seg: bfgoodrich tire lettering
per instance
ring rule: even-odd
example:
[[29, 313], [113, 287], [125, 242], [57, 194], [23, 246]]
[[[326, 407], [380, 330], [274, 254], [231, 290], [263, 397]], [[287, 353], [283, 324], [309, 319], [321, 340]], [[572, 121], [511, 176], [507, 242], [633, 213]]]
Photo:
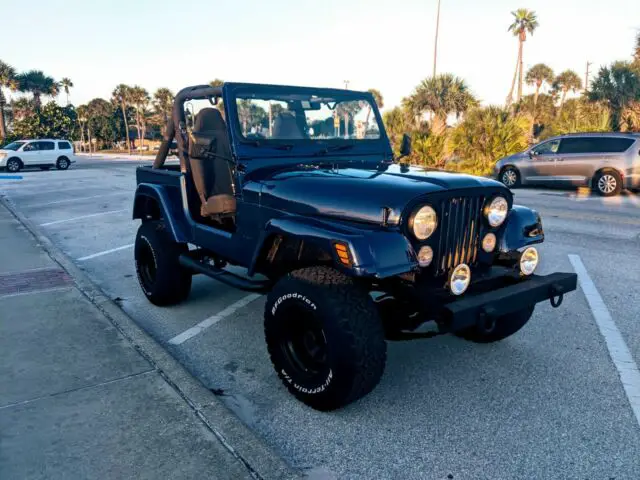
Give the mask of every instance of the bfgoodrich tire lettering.
[[265, 307], [265, 334], [268, 350], [275, 369], [282, 382], [295, 397], [313, 408], [324, 411], [336, 409], [355, 401], [370, 392], [378, 383], [383, 373], [386, 359], [386, 345], [381, 321], [370, 297], [347, 277], [332, 268], [324, 267], [312, 267], [295, 271], [279, 281], [269, 295]]
[[144, 223], [139, 227], [134, 248], [136, 271], [139, 282], [145, 296], [154, 304], [160, 306], [172, 305], [185, 300], [188, 296], [191, 288], [192, 274], [179, 264], [179, 256], [188, 250], [187, 246], [173, 241], [165, 230], [162, 222], [154, 221]]

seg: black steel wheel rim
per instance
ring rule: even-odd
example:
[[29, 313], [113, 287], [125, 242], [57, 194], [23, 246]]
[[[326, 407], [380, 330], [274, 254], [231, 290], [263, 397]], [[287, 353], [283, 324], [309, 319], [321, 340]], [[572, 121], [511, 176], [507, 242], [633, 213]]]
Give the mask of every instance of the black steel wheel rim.
[[284, 320], [280, 332], [279, 347], [286, 362], [298, 376], [310, 378], [326, 372], [328, 368], [327, 347], [327, 341], [320, 321], [308, 308], [301, 304], [293, 303], [282, 311]]

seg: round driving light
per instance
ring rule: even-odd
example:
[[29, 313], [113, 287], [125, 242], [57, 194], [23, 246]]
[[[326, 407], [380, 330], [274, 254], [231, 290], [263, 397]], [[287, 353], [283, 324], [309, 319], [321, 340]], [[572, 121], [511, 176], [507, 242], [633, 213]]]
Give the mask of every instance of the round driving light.
[[436, 211], [432, 207], [427, 205], [422, 207], [416, 212], [412, 218], [410, 226], [416, 238], [422, 241], [427, 239], [432, 235], [436, 228], [438, 223]]
[[451, 292], [455, 295], [460, 295], [465, 292], [469, 285], [470, 284], [471, 276], [470, 268], [465, 264], [459, 264], [453, 271], [450, 278], [450, 288]]
[[527, 275], [531, 275], [535, 270], [539, 262], [539, 257], [537, 249], [534, 247], [527, 247], [523, 252], [520, 259], [520, 270], [522, 274]]
[[496, 238], [495, 234], [491, 233], [489, 233], [483, 238], [482, 243], [482, 248], [485, 252], [489, 253], [493, 251], [495, 249], [496, 243]]
[[429, 246], [424, 246], [419, 249], [418, 255], [418, 262], [420, 267], [426, 267], [430, 265], [432, 261], [433, 257], [433, 249]]
[[508, 210], [508, 204], [507, 200], [503, 197], [498, 196], [493, 199], [490, 204], [485, 207], [485, 215], [489, 223], [493, 227], [497, 227], [501, 225], [505, 220], [507, 216]]

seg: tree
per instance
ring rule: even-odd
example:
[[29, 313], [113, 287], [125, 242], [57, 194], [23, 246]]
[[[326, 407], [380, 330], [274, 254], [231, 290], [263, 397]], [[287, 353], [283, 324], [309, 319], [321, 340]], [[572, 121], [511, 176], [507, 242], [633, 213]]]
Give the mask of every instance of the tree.
[[14, 122], [14, 131], [16, 135], [22, 138], [65, 138], [72, 139], [76, 138], [76, 122], [77, 118], [75, 109], [71, 106], [61, 107], [54, 102], [50, 102], [40, 109], [32, 112], [21, 119]]
[[33, 70], [28, 72], [17, 75], [16, 78], [18, 82], [18, 91], [30, 93], [33, 95], [34, 103], [37, 110], [41, 107], [41, 96], [47, 96], [54, 97], [58, 95], [59, 91], [58, 83], [51, 77], [45, 75], [42, 71]]
[[508, 30], [512, 32], [514, 36], [518, 37], [519, 46], [518, 51], [518, 58], [511, 89], [507, 98], [507, 106], [510, 106], [513, 100], [513, 95], [516, 79], [519, 71], [518, 83], [517, 102], [522, 98], [523, 76], [523, 46], [527, 37], [527, 33], [533, 35], [535, 29], [539, 26], [535, 12], [525, 9], [519, 9], [512, 13], [514, 19]]
[[515, 106], [514, 111], [515, 115], [528, 116], [533, 119], [534, 123], [533, 128], [533, 134], [536, 138], [542, 133], [546, 131], [557, 116], [557, 110], [554, 98], [550, 95], [542, 93], [538, 97], [534, 106], [535, 95], [525, 95]]
[[634, 52], [633, 57], [633, 65], [638, 69], [640, 69], [640, 32], [639, 32], [636, 37]]
[[620, 130], [624, 132], [640, 132], [640, 101], [630, 101], [625, 107], [622, 111], [620, 117]]
[[[224, 85], [224, 81], [218, 78], [215, 79], [209, 82], [210, 87], [221, 87]], [[224, 111], [224, 103], [222, 99], [219, 99], [216, 105], [216, 107], [221, 113], [224, 119], [225, 112]]]
[[451, 114], [455, 114], [458, 118], [469, 109], [478, 105], [478, 101], [472, 94], [463, 80], [450, 74], [440, 74], [435, 77], [431, 77], [424, 80], [417, 86], [413, 94], [405, 101], [405, 105], [411, 110], [414, 117], [420, 118], [424, 112], [432, 112], [434, 116], [431, 128], [434, 134], [439, 135], [445, 132], [447, 117]]
[[127, 146], [128, 153], [131, 154], [131, 144], [129, 136], [129, 126], [127, 112], [127, 107], [129, 103], [131, 87], [125, 84], [121, 84], [116, 87], [112, 93], [112, 101], [121, 108], [121, 110], [125, 128], [125, 142]]
[[144, 138], [146, 131], [146, 109], [150, 99], [147, 90], [139, 86], [135, 86], [130, 89], [129, 96], [130, 100], [136, 111], [136, 126], [138, 133], [138, 138], [140, 143], [139, 147], [144, 146]]
[[622, 112], [633, 101], [640, 100], [640, 73], [630, 64], [626, 62], [615, 62], [609, 67], [602, 67], [597, 76], [592, 83], [589, 98], [593, 101], [605, 101], [611, 109], [613, 114], [612, 123], [613, 130], [619, 130], [621, 125]]
[[544, 83], [551, 85], [554, 79], [554, 72], [550, 67], [542, 63], [538, 63], [529, 69], [525, 79], [527, 84], [535, 86], [535, 92], [533, 101], [534, 111], [537, 104], [540, 90]]
[[556, 77], [553, 83], [553, 87], [556, 91], [560, 91], [562, 92], [560, 104], [560, 111], [561, 111], [565, 102], [567, 93], [570, 90], [574, 92], [582, 88], [582, 82], [580, 77], [575, 71], [571, 70], [565, 70]]
[[167, 125], [172, 113], [174, 96], [170, 89], [166, 88], [159, 88], [154, 94], [153, 99], [154, 97], [153, 104], [154, 108], [161, 120], [161, 130], [164, 134]]
[[4, 142], [7, 136], [6, 121], [5, 113], [6, 99], [4, 95], [3, 89], [16, 90], [18, 86], [15, 69], [4, 62], [0, 60], [0, 142]]
[[68, 106], [69, 104], [69, 98], [70, 88], [73, 88], [74, 86], [73, 82], [68, 77], [64, 77], [60, 82], [60, 87], [62, 87], [66, 95], [66, 102]]
[[578, 132], [605, 132], [611, 130], [611, 121], [612, 119], [611, 110], [605, 102], [593, 102], [583, 98], [571, 99], [566, 101], [563, 109], [558, 114], [557, 118], [554, 119], [543, 132], [541, 136], [542, 139], [557, 135]]
[[119, 134], [116, 123], [114, 121], [114, 106], [109, 102], [101, 98], [96, 98], [87, 103], [87, 127], [91, 133], [91, 137], [96, 140], [96, 146], [98, 148], [113, 144], [119, 138]]

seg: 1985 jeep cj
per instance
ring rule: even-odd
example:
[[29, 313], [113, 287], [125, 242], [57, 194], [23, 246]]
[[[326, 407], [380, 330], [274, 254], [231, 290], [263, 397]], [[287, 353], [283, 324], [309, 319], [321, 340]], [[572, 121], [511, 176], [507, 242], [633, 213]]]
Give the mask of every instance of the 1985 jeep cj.
[[[540, 255], [533, 245], [544, 241], [541, 220], [536, 212], [514, 204], [511, 192], [498, 182], [484, 178], [411, 168], [395, 158], [373, 98], [369, 93], [330, 89], [227, 83], [222, 87], [197, 86], [184, 89], [175, 98], [172, 117], [153, 167], [139, 167], [133, 217], [142, 220], [135, 243], [135, 259], [139, 282], [147, 298], [156, 305], [176, 304], [188, 298], [193, 273], [202, 273], [240, 289], [268, 292], [264, 316], [265, 341], [276, 372], [293, 395], [316, 410], [337, 409], [369, 393], [379, 381], [386, 362], [386, 341], [451, 332], [474, 342], [494, 342], [514, 334], [527, 323], [537, 303], [549, 299], [557, 307], [565, 293], [576, 289], [575, 273], [534, 274]], [[180, 165], [164, 165], [173, 138], [178, 146]], [[425, 321], [436, 321], [437, 331], [415, 331]], [[410, 139], [404, 136], [401, 158], [410, 153]]]

